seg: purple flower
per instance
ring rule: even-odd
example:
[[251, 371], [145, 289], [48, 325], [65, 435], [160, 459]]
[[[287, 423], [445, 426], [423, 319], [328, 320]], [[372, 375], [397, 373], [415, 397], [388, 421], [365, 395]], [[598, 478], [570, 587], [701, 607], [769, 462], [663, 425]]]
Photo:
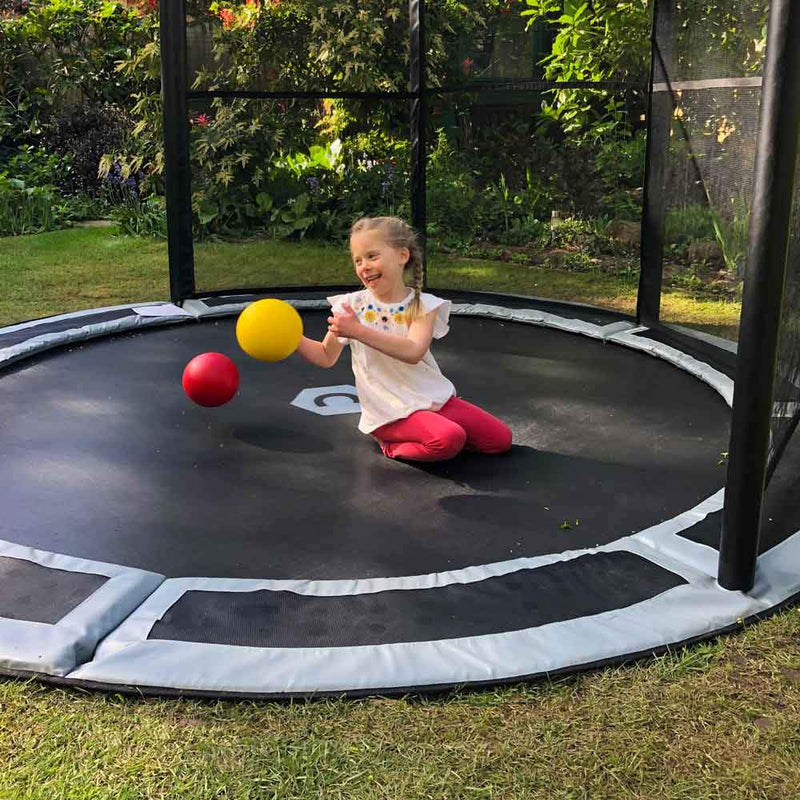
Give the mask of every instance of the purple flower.
[[319, 180], [315, 177], [310, 177], [307, 182], [312, 193], [316, 193], [319, 189]]

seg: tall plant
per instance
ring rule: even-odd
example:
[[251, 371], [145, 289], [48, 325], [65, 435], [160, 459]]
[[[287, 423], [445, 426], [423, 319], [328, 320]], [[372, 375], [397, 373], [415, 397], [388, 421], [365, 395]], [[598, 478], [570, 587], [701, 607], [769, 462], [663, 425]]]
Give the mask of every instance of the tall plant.
[[[554, 81], [627, 81], [645, 84], [650, 48], [651, 9], [648, 0], [593, 0], [526, 0], [527, 7], [521, 12], [530, 25], [539, 20], [549, 20], [555, 31], [551, 52], [543, 61], [545, 78]], [[582, 88], [553, 90], [543, 105], [543, 119], [559, 124], [566, 133], [578, 137], [601, 138], [611, 133], [629, 132], [631, 99], [609, 90]]]

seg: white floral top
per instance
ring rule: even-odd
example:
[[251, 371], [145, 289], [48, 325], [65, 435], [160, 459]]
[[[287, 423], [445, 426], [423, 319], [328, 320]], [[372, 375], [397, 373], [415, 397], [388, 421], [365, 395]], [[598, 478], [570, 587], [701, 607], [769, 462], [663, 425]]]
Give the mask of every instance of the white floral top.
[[[355, 340], [339, 339], [344, 344], [351, 344], [352, 365], [362, 413], [358, 429], [367, 434], [384, 425], [405, 418], [418, 410], [438, 410], [456, 393], [455, 386], [442, 374], [429, 349], [418, 364], [408, 364]], [[364, 325], [398, 336], [408, 336], [408, 327], [405, 315], [409, 304], [413, 298], [413, 290], [399, 303], [387, 304], [377, 300], [368, 288], [348, 294], [328, 297], [334, 311], [340, 311], [344, 303], [348, 303]], [[442, 338], [449, 330], [450, 302], [423, 292], [420, 299], [423, 313], [437, 311], [433, 331], [434, 338]]]

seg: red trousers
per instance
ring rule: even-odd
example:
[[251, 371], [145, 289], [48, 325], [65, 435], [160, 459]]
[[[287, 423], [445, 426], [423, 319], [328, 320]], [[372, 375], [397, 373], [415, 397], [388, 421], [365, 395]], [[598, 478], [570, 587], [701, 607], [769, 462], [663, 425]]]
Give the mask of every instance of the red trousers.
[[415, 461], [439, 461], [453, 458], [464, 449], [488, 454], [503, 453], [511, 448], [512, 434], [507, 425], [482, 409], [454, 396], [438, 411], [418, 411], [404, 419], [393, 422], [376, 429], [372, 434], [378, 441], [384, 453], [387, 457]]

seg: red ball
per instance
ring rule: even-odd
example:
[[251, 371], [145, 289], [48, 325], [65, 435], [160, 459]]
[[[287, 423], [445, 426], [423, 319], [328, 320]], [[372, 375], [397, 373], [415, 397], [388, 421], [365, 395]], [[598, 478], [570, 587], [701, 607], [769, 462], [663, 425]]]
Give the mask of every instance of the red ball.
[[239, 385], [239, 374], [237, 368], [232, 360], [223, 354], [212, 352], [201, 354], [193, 358], [186, 366], [183, 373], [182, 382], [183, 388], [188, 397], [197, 404], [206, 407], [213, 407], [220, 406], [228, 402], [237, 392]]

